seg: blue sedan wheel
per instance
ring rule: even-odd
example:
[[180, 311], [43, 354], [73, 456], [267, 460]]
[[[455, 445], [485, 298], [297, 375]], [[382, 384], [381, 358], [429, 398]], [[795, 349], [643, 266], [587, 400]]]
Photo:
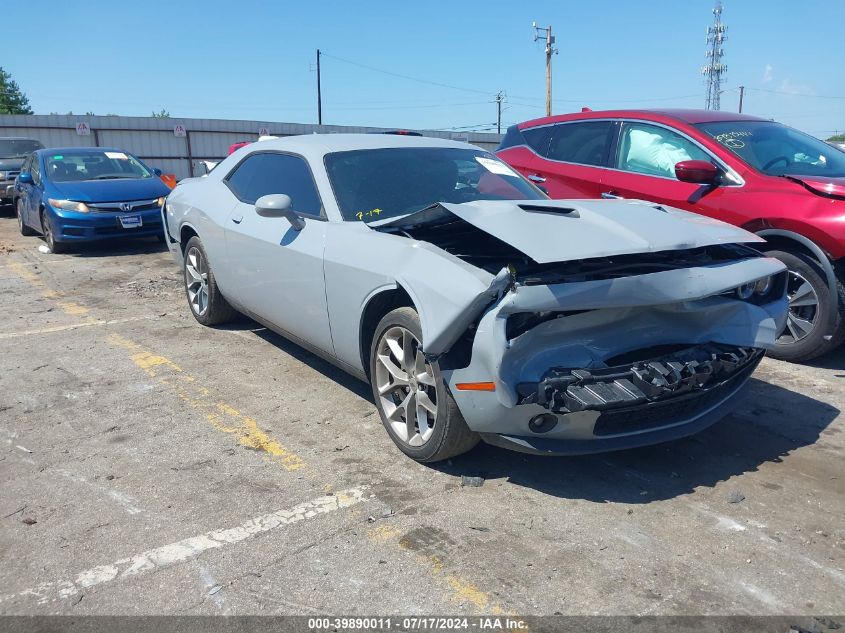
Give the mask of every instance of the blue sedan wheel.
[[68, 248], [66, 244], [58, 241], [55, 238], [54, 229], [47, 213], [42, 211], [41, 216], [42, 233], [45, 241], [48, 247], [52, 253], [60, 253], [67, 252]]

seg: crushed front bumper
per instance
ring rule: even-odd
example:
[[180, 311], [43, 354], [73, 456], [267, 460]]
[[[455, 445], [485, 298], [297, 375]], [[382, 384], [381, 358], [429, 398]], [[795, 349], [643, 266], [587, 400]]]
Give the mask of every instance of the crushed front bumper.
[[539, 414], [565, 426], [571, 422], [587, 422], [591, 428], [591, 438], [557, 438], [536, 434], [532, 436], [517, 436], [506, 434], [481, 434], [488, 443], [524, 452], [553, 455], [567, 455], [600, 452], [653, 444], [697, 433], [727, 415], [737, 403], [736, 398], [764, 355], [762, 349], [712, 344], [691, 347], [652, 359], [596, 370], [575, 370], [552, 369], [541, 382], [518, 385], [522, 396], [518, 410], [525, 405], [541, 406], [553, 415]]
[[[716, 266], [676, 270], [610, 280], [515, 288], [488, 309], [479, 321], [466, 354], [458, 363], [447, 357], [441, 368], [454, 398], [470, 429], [492, 444], [505, 444], [514, 449], [547, 454], [573, 454], [604, 451], [651, 444], [694, 433], [723, 417], [738, 403], [742, 388], [784, 324], [787, 307], [785, 292], [772, 296], [768, 302], [741, 301], [726, 290], [766, 275], [782, 275], [785, 267], [775, 260], [760, 258]], [[540, 316], [539, 323], [525, 328], [520, 317], [509, 330], [512, 315]], [[495, 390], [463, 390], [462, 385], [492, 381]]]
[[[705, 398], [710, 394], [721, 391], [738, 377], [756, 366], [763, 355], [763, 350], [750, 347], [739, 347], [720, 344], [706, 344], [686, 348], [647, 360], [593, 370], [552, 368], [540, 383], [523, 383], [518, 386], [518, 392], [522, 395], [519, 404], [536, 403], [555, 413], [569, 413], [591, 410], [600, 412], [635, 409], [648, 416], [652, 424], [667, 415], [654, 416], [657, 411], [681, 411], [690, 407], [676, 406], [682, 401], [689, 404]], [[599, 424], [604, 420], [601, 415], [594, 431], [595, 435], [612, 435], [618, 424]], [[615, 420], [622, 420], [625, 416], [607, 415]]]

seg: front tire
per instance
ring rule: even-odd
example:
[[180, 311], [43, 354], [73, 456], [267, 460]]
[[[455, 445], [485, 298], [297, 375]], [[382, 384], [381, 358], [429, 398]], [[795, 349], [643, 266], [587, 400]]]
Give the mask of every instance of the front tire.
[[23, 207], [23, 201], [19, 198], [16, 203], [16, 212], [19, 229], [21, 235], [26, 236], [33, 236], [37, 234], [37, 232], [27, 225], [24, 220]]
[[[786, 327], [777, 340], [775, 346], [767, 355], [781, 360], [798, 363], [807, 361], [826, 353], [840, 344], [845, 336], [845, 324], [840, 310], [836, 311], [835, 316], [831, 314], [831, 302], [838, 303], [839, 298], [832, 293], [820, 268], [815, 261], [806, 255], [781, 251], [769, 251], [764, 255], [781, 260], [789, 270], [787, 293], [789, 304]], [[831, 340], [825, 340], [824, 335], [833, 332]]]
[[387, 433], [402, 452], [418, 462], [434, 462], [444, 460], [471, 450], [479, 441], [479, 436], [468, 428], [441, 375], [438, 364], [426, 360], [421, 349], [422, 332], [418, 313], [411, 307], [400, 307], [388, 313], [377, 326], [370, 354], [370, 375], [375, 403]]
[[191, 311], [196, 320], [203, 325], [209, 326], [221, 324], [230, 321], [236, 313], [220, 292], [203, 246], [199, 238], [194, 236], [188, 242], [185, 248], [185, 254], [183, 266], [183, 276], [186, 294]]
[[41, 216], [42, 234], [47, 245], [51, 252], [57, 254], [68, 252], [68, 246], [64, 243], [56, 240], [52, 224], [46, 212], [42, 211]]

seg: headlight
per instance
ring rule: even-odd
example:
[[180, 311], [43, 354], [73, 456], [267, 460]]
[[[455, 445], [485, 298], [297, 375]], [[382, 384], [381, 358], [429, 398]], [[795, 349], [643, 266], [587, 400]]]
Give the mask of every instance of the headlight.
[[738, 298], [745, 301], [751, 298], [755, 292], [756, 282], [754, 283], [744, 284], [736, 289], [736, 293]]
[[163, 206], [165, 202], [165, 197], [159, 197], [156, 201], [156, 203], [159, 208]]
[[774, 282], [772, 277], [768, 276], [757, 281], [754, 285], [754, 292], [756, 295], [763, 296], [768, 294], [772, 288]]
[[49, 204], [54, 208], [59, 209], [83, 213], [87, 213], [89, 210], [88, 206], [84, 203], [70, 200], [48, 199]]
[[7, 177], [7, 172], [3, 171], [0, 171], [0, 180], [5, 180]]

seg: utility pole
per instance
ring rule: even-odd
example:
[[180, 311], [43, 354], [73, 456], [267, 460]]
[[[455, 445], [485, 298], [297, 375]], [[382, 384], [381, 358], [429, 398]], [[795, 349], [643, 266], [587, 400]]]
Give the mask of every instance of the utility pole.
[[743, 102], [745, 86], [739, 86], [740, 93], [739, 94], [739, 113], [742, 113], [743, 107]]
[[322, 125], [322, 118], [321, 95], [321, 72], [320, 65], [321, 55], [321, 51], [317, 49], [316, 65], [317, 81], [317, 111], [318, 125]]
[[501, 122], [502, 104], [506, 97], [503, 91], [499, 91], [495, 98], [495, 102], [497, 103], [497, 133], [501, 134]]
[[706, 110], [720, 110], [721, 85], [724, 80], [723, 76], [727, 70], [727, 66], [720, 61], [724, 53], [722, 45], [727, 38], [726, 34], [727, 26], [721, 23], [722, 4], [718, 0], [713, 10], [714, 20], [713, 24], [707, 28], [706, 41], [708, 45], [706, 56], [708, 63], [701, 68], [701, 73], [707, 77]]
[[556, 38], [552, 35], [552, 26], [544, 27], [538, 27], [535, 21], [531, 24], [534, 29], [534, 40], [535, 42], [542, 37], [541, 33], [545, 33], [546, 75], [546, 116], [551, 116], [552, 108], [552, 55], [558, 53], [558, 49], [552, 48]]

